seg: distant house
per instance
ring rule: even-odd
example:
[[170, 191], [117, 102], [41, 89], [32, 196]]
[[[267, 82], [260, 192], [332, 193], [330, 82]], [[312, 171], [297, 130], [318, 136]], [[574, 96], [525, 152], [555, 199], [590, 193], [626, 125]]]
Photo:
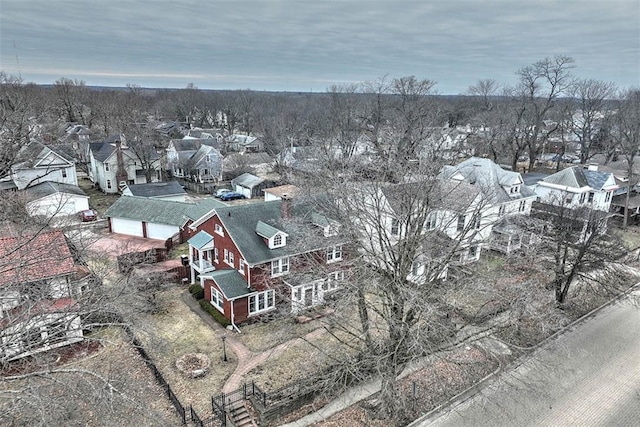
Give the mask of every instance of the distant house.
[[187, 136], [181, 139], [171, 139], [166, 149], [167, 168], [171, 172], [172, 176], [180, 178], [186, 178], [190, 176], [187, 170], [189, 166], [189, 161], [194, 154], [199, 150], [202, 145], [208, 145], [220, 151], [222, 145], [220, 139], [216, 138], [195, 138]]
[[228, 179], [237, 176], [242, 173], [246, 172], [262, 174], [266, 174], [273, 171], [273, 158], [263, 151], [259, 153], [232, 153], [225, 156], [223, 162], [223, 179]]
[[264, 179], [249, 173], [245, 173], [231, 180], [231, 185], [233, 190], [243, 195], [247, 198], [253, 198], [262, 196], [263, 190], [273, 186], [272, 182], [268, 181]]
[[75, 185], [47, 181], [28, 188], [25, 191], [28, 199], [27, 210], [31, 216], [41, 215], [50, 218], [56, 216], [69, 215], [73, 215], [81, 211], [89, 209], [89, 196], [82, 189]]
[[186, 196], [186, 192], [180, 184], [176, 181], [170, 181], [168, 182], [164, 182], [140, 184], [135, 184], [127, 185], [125, 189], [122, 191], [122, 195], [129, 196], [133, 196], [185, 202]]
[[[113, 135], [100, 142], [91, 143], [88, 148], [89, 168], [89, 177], [104, 193], [118, 193], [128, 184], [142, 184], [147, 182], [146, 173], [143, 167], [143, 163], [140, 159], [127, 145], [123, 135]], [[153, 171], [152, 182], [161, 181], [161, 167], [160, 156], [155, 153], [151, 153]]]
[[264, 194], [264, 200], [268, 201], [288, 199], [294, 198], [299, 195], [300, 189], [294, 185], [289, 184], [280, 186], [268, 188], [263, 190]]
[[83, 267], [76, 265], [64, 235], [61, 231], [43, 231], [33, 234], [13, 234], [4, 229], [0, 234], [0, 309], [0, 364], [77, 342], [83, 339], [82, 324], [77, 299], [88, 284], [88, 271]]
[[122, 196], [103, 214], [108, 220], [109, 232], [153, 239], [165, 240], [179, 234], [181, 243], [185, 237], [189, 235], [185, 228], [188, 224], [202, 216], [215, 207], [225, 204], [213, 199], [208, 199], [195, 203], [188, 203], [170, 200], [132, 196]]
[[13, 165], [11, 167], [11, 178], [19, 190], [47, 181], [50, 181], [73, 185], [78, 185], [75, 163], [64, 154], [53, 149], [38, 142], [32, 141], [20, 150]]
[[536, 192], [541, 202], [556, 205], [565, 205], [571, 207], [585, 206], [602, 211], [609, 211], [613, 195], [619, 187], [612, 173], [599, 171], [596, 165], [586, 167], [581, 166], [569, 167], [551, 175], [538, 182]]
[[237, 134], [231, 134], [226, 139], [226, 144], [227, 150], [231, 151], [242, 152], [260, 152], [264, 151], [264, 143], [261, 138], [253, 136]]

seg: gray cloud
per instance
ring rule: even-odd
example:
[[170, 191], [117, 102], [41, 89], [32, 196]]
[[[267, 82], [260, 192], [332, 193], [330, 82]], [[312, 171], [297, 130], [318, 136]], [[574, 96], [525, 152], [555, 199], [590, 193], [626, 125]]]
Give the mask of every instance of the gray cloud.
[[61, 76], [84, 79], [90, 84], [135, 84], [183, 87], [191, 80], [200, 87], [223, 88], [245, 87], [279, 90], [323, 90], [333, 82], [373, 80], [387, 74], [392, 76], [413, 75], [438, 81], [437, 89], [442, 93], [458, 93], [481, 78], [492, 78], [509, 84], [517, 69], [549, 56], [564, 54], [576, 58], [576, 74], [629, 86], [640, 84], [640, 5], [637, 0], [570, 0], [484, 1], [470, 0], [436, 1], [381, 1], [329, 0], [315, 2], [287, 0], [186, 1], [62, 0], [3, 0], [0, 12], [0, 57], [3, 70], [12, 73], [20, 72], [26, 80], [49, 84]]

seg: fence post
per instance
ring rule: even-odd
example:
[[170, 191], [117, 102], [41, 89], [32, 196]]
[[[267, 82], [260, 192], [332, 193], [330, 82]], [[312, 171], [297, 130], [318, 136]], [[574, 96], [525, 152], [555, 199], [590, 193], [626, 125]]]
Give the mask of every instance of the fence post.
[[243, 383], [243, 399], [246, 400], [247, 398], [247, 388], [246, 383], [247, 382]]
[[214, 397], [212, 396], [211, 398], [212, 412], [215, 413], [215, 408]]

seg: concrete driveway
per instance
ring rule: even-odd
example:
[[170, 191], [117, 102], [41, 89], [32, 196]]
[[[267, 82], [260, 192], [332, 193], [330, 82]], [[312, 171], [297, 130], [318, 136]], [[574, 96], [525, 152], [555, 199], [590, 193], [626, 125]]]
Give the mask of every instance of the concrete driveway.
[[532, 357], [518, 367], [504, 373], [472, 398], [428, 419], [413, 423], [411, 427], [475, 426], [640, 426], [640, 309], [628, 298], [602, 310], [592, 318], [578, 325], [535, 353]]

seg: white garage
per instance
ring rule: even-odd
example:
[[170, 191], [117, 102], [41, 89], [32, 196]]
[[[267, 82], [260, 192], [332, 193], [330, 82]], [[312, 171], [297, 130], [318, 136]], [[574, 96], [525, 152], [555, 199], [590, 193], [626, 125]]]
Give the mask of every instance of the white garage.
[[78, 187], [73, 185], [54, 182], [43, 182], [25, 190], [28, 198], [27, 209], [31, 216], [42, 215], [48, 217], [74, 215], [80, 211], [89, 209], [89, 197]]
[[146, 223], [147, 231], [147, 238], [154, 239], [160, 239], [165, 240], [169, 238], [180, 231], [179, 227], [172, 225], [161, 224], [151, 223]]
[[118, 218], [110, 217], [109, 219], [111, 227], [111, 232], [119, 234], [123, 234], [127, 235], [143, 237], [143, 227], [142, 222], [138, 220], [134, 220], [123, 218]]

